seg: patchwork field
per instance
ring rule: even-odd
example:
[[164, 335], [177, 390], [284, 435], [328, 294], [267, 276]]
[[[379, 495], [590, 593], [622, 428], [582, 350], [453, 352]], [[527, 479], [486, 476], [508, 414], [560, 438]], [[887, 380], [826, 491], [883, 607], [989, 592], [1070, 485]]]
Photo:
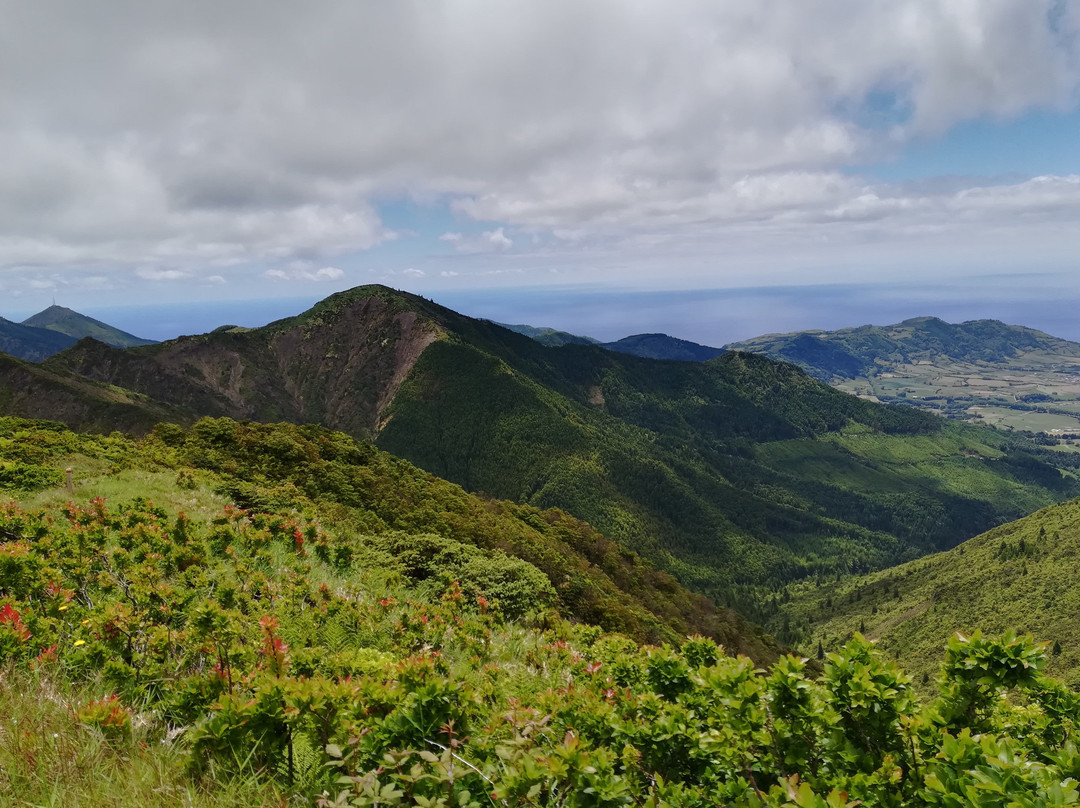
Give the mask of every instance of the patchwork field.
[[726, 346], [730, 349], [762, 354], [798, 365], [810, 374], [844, 391], [881, 402], [910, 404], [952, 418], [986, 424], [1009, 430], [1035, 433], [1041, 443], [1071, 452], [1080, 438], [1080, 345], [1033, 329], [984, 319], [952, 325], [934, 317], [917, 317], [892, 325], [770, 335]]
[[945, 357], [913, 363], [888, 366], [876, 375], [833, 380], [836, 387], [860, 396], [886, 402], [902, 402], [932, 410], [947, 416], [996, 426], [1000, 428], [1041, 433], [1058, 439], [1064, 448], [1073, 437], [1080, 438], [1080, 357], [1031, 352], [1001, 361], [958, 362]]

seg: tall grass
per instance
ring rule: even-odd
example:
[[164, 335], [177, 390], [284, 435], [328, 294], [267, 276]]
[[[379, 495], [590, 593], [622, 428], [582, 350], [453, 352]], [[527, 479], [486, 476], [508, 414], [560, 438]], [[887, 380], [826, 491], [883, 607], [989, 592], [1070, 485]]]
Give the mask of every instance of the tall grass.
[[0, 806], [11, 808], [152, 808], [159, 806], [182, 808], [280, 808], [290, 804], [287, 796], [269, 787], [267, 777], [257, 781], [253, 773], [241, 778], [193, 781], [188, 773], [185, 755], [161, 724], [148, 715], [135, 715], [130, 736], [109, 740], [99, 731], [80, 723], [76, 715], [80, 706], [101, 695], [91, 686], [74, 686], [57, 676], [0, 670]]

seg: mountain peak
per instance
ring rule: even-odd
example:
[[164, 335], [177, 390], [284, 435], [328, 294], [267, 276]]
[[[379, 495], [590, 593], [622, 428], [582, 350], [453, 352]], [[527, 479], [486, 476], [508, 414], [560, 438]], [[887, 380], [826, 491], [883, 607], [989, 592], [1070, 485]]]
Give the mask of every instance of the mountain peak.
[[146, 340], [65, 307], [54, 304], [44, 310], [23, 321], [22, 325], [51, 331], [66, 335], [77, 340], [86, 337], [92, 337], [111, 346], [124, 348], [153, 344], [154, 340]]

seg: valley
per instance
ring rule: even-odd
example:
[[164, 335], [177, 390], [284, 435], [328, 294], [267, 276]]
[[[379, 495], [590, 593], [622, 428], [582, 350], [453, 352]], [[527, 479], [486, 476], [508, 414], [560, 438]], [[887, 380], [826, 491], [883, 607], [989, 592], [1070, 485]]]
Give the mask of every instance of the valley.
[[98, 429], [110, 416], [148, 431], [166, 410], [182, 425], [204, 416], [271, 422], [318, 423], [368, 441], [470, 491], [572, 514], [678, 578], [682, 583], [757, 621], [770, 619], [770, 595], [785, 584], [823, 574], [868, 572], [953, 546], [975, 534], [1080, 492], [1069, 458], [1021, 437], [947, 421], [910, 408], [882, 406], [829, 388], [792, 366], [734, 351], [706, 362], [659, 361], [577, 344], [554, 347], [386, 287], [369, 286], [333, 295], [306, 312], [257, 329], [229, 329], [125, 350], [87, 339], [32, 369], [51, 384], [51, 396], [23, 396], [20, 385], [0, 379], [10, 414], [63, 419], [79, 429]]
[[[39, 363], [0, 356], [0, 547], [0, 657], [12, 685], [39, 693], [25, 676], [57, 676], [73, 709], [60, 714], [43, 698], [4, 709], [70, 737], [104, 740], [160, 775], [122, 774], [157, 794], [185, 788], [174, 754], [198, 777], [243, 777], [233, 792], [242, 803], [256, 786], [361, 806], [372, 788], [418, 802], [492, 786], [492, 801], [512, 803], [521, 789], [588, 789], [580, 778], [602, 772], [610, 792], [694, 806], [722, 792], [733, 806], [790, 808], [794, 792], [807, 806], [889, 802], [901, 781], [906, 800], [925, 799], [926, 787], [881, 756], [881, 750], [958, 782], [969, 775], [938, 761], [939, 733], [975, 728], [1001, 745], [1022, 719], [1036, 732], [1052, 716], [1080, 716], [1080, 662], [1071, 621], [1080, 458], [1020, 430], [996, 430], [900, 405], [909, 396], [835, 390], [794, 365], [738, 351], [694, 358], [694, 344], [649, 335], [624, 341], [637, 352], [682, 352], [677, 362], [635, 355], [545, 332], [527, 336], [382, 286], [367, 286], [334, 295], [305, 312], [258, 328], [222, 327], [208, 334], [125, 348], [85, 338]], [[953, 378], [994, 397], [1022, 390], [1067, 402], [1063, 368], [1036, 351], [1012, 356], [1011, 370], [981, 387], [971, 381], [988, 360], [966, 357], [964, 371], [932, 376], [921, 358], [907, 356], [908, 367], [942, 392]], [[859, 763], [840, 764], [855, 728], [828, 729], [851, 706], [850, 687], [867, 676], [882, 685], [870, 708], [927, 730], [897, 742], [890, 725], [858, 729], [869, 740]], [[31, 739], [23, 750], [48, 763], [59, 789], [85, 790], [50, 749]], [[420, 744], [428, 754], [410, 769], [379, 767], [387, 749]], [[789, 754], [835, 761], [801, 785], [787, 773]], [[753, 703], [780, 705], [799, 693], [810, 719], [792, 712], [754, 714]], [[1022, 700], [1031, 713], [990, 714], [986, 694]], [[1013, 636], [956, 638], [956, 629], [1033, 632], [1048, 645]], [[473, 774], [452, 777], [443, 746], [469, 754]], [[184, 728], [182, 745], [145, 746], [173, 724]], [[563, 776], [534, 761], [551, 754], [569, 756]], [[1020, 790], [1043, 788], [1020, 759], [1000, 771], [1029, 773]], [[0, 777], [0, 786], [36, 793], [33, 779]], [[969, 660], [978, 657], [981, 684], [973, 691]], [[637, 762], [613, 764], [612, 743]], [[1042, 759], [1059, 747], [1053, 739], [1031, 752]], [[0, 744], [0, 768], [17, 765]], [[350, 774], [331, 784], [327, 765]], [[100, 788], [120, 787], [104, 770]], [[823, 740], [807, 747], [808, 726]]]

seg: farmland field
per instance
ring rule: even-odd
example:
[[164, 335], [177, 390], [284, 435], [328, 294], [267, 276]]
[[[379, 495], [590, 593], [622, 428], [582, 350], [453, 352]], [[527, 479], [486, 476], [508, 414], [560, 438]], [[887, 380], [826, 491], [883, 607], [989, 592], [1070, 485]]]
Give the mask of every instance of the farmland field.
[[952, 417], [996, 426], [1001, 428], [1042, 433], [1061, 439], [1074, 434], [1080, 437], [1080, 357], [1030, 352], [999, 362], [956, 362], [942, 356], [933, 361], [887, 366], [875, 375], [833, 381], [835, 386], [848, 392], [885, 402], [910, 404]]

